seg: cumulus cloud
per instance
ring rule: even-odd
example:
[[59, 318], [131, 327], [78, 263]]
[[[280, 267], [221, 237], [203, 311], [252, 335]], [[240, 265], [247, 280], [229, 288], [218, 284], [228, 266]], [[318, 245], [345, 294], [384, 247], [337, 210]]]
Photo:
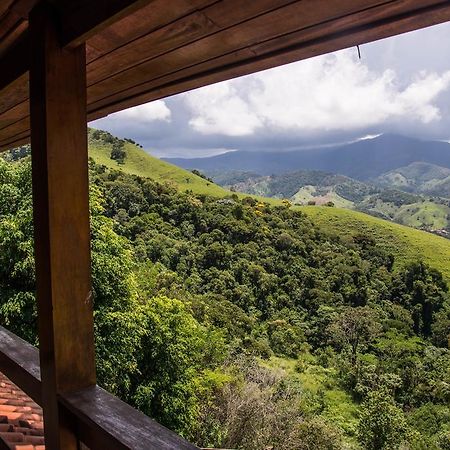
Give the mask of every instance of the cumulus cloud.
[[188, 107], [193, 112], [194, 116], [189, 120], [189, 124], [197, 131], [204, 134], [223, 134], [231, 136], [242, 136], [253, 132], [263, 125], [258, 115], [252, 108], [251, 102], [245, 100], [244, 95], [246, 94], [239, 87], [241, 83], [237, 82], [225, 82], [203, 88], [185, 95], [185, 100]]
[[92, 122], [92, 126], [99, 128], [106, 124], [108, 128], [118, 124], [129, 123], [134, 127], [138, 126], [142, 127], [156, 121], [171, 122], [171, 111], [163, 100], [159, 100], [134, 107], [112, 114], [105, 118]]
[[381, 72], [370, 70], [365, 63], [357, 59], [354, 51], [347, 50], [319, 57], [211, 86], [185, 94], [184, 101], [192, 115], [189, 124], [196, 131], [203, 134], [219, 134], [229, 136], [246, 136], [255, 134], [261, 129], [277, 131], [302, 131], [309, 132], [362, 129], [385, 123], [390, 120], [418, 121], [424, 124], [441, 119], [440, 111], [435, 101], [450, 85], [450, 70], [440, 74], [422, 71], [407, 83], [400, 81], [393, 69], [387, 69]]

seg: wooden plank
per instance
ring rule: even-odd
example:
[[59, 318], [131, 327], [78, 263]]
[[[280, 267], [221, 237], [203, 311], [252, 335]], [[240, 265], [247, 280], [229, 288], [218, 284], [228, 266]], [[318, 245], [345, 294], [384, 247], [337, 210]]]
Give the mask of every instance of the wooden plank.
[[0, 144], [0, 152], [6, 150], [17, 147], [22, 145], [27, 144], [30, 142], [30, 132], [29, 130], [25, 132], [8, 140], [3, 143]]
[[60, 396], [61, 401], [78, 420], [78, 428], [81, 440], [92, 450], [174, 450], [194, 450], [198, 448], [179, 436], [97, 386], [93, 386], [76, 392], [66, 393]]
[[[140, 38], [175, 21], [214, 3], [216, 3], [220, 0], [169, 0], [153, 0], [150, 4], [140, 9], [138, 14], [132, 14], [123, 18], [89, 39], [86, 44], [96, 49], [97, 53], [97, 57], [104, 56], [114, 50]], [[88, 62], [92, 60], [88, 57]]]
[[[215, 57], [198, 64], [194, 64], [177, 70], [174, 57], [165, 64], [160, 58], [153, 60], [161, 66], [152, 66], [147, 75], [148, 81], [120, 91], [123, 82], [104, 90], [111, 94], [98, 102], [91, 102], [100, 91], [88, 89], [89, 111], [98, 117], [131, 106], [205, 85], [306, 58], [395, 34], [396, 30], [408, 31], [414, 23], [424, 26], [435, 23], [437, 16], [443, 20], [450, 19], [450, 4], [446, 2], [437, 4], [432, 0], [424, 0], [425, 4], [430, 4], [427, 8], [411, 11], [411, 7], [418, 3], [413, 0], [393, 1], [389, 9], [384, 5], [317, 25], [281, 36]], [[184, 61], [188, 61], [190, 55], [194, 58], [195, 52], [191, 53], [191, 47], [184, 49]], [[165, 70], [169, 74], [161, 75]], [[294, 44], [290, 41], [293, 35]], [[260, 50], [263, 45], [265, 50]], [[179, 83], [179, 89], [175, 88]]]
[[72, 50], [66, 50], [61, 47], [57, 31], [60, 24], [55, 23], [55, 15], [48, 5], [43, 3], [38, 5], [30, 15], [31, 64], [30, 69], [30, 98], [32, 157], [33, 201], [36, 271], [42, 398], [47, 448], [51, 450], [61, 449], [76, 450], [77, 443], [72, 424], [68, 423], [57, 402], [57, 394], [95, 385], [95, 368], [90, 260], [90, 245], [86, 111], [85, 50], [83, 45]]
[[25, 34], [22, 39], [13, 46], [9, 48], [7, 52], [2, 55], [0, 61], [1, 68], [0, 73], [0, 92], [27, 72], [29, 59], [28, 57], [29, 53], [29, 43], [28, 38]]
[[53, 0], [54, 5], [59, 10], [61, 25], [61, 42], [63, 46], [75, 47], [83, 43], [90, 37], [96, 34], [118, 20], [129, 15], [150, 3], [153, 0]]
[[40, 404], [42, 400], [41, 389], [39, 359], [39, 353], [36, 348], [4, 328], [0, 326], [0, 371], [5, 375], [37, 403]]
[[211, 35], [231, 26], [295, 2], [295, 0], [262, 0], [244, 3], [233, 0], [213, 4], [184, 16], [167, 25], [148, 32], [143, 36], [130, 42], [126, 45], [118, 45], [115, 49], [108, 53], [107, 58], [91, 62], [88, 66], [88, 78], [91, 84], [110, 77], [117, 73], [168, 52], [196, 41], [204, 37]]
[[27, 100], [29, 96], [29, 86], [28, 71], [10, 84], [4, 89], [0, 91], [0, 117], [10, 109], [14, 108], [18, 104], [23, 102]]
[[6, 111], [2, 114], [0, 114], [0, 132], [6, 127], [17, 121], [22, 119], [28, 115], [29, 115], [29, 108], [28, 101], [24, 101], [12, 107]]
[[[171, 48], [168, 52], [161, 54], [161, 43], [177, 32], [177, 28], [159, 31], [154, 38], [154, 34], [131, 45], [132, 58], [135, 62], [131, 68], [115, 73], [108, 63], [105, 74], [98, 82], [95, 72], [88, 68], [88, 98], [100, 98], [103, 92], [116, 92], [141, 83], [143, 79], [149, 81], [163, 75], [202, 63], [207, 60], [262, 42], [299, 29], [305, 29], [316, 24], [358, 11], [366, 5], [379, 5], [381, 0], [355, 0], [339, 0], [339, 9], [330, 7], [330, 0], [306, 0], [291, 2], [278, 2], [277, 10], [271, 10], [269, 5], [256, 2], [248, 3], [259, 7], [241, 8], [233, 0], [226, 2], [230, 9], [221, 8], [222, 16], [230, 16], [230, 22], [221, 21], [227, 25], [213, 34], [211, 27], [205, 27], [204, 37], [186, 45]], [[195, 29], [215, 21], [211, 20], [207, 22], [192, 22], [191, 28]], [[221, 15], [214, 11], [217, 5], [213, 5], [208, 12], [215, 18]], [[153, 52], [153, 43], [156, 39], [156, 53]], [[113, 75], [105, 79], [108, 69]], [[180, 30], [187, 28], [186, 24], [180, 24]], [[121, 53], [119, 60], [124, 57], [125, 48]], [[112, 64], [116, 62], [116, 58], [112, 58]], [[140, 47], [133, 47], [141, 43]]]
[[29, 120], [29, 116], [27, 115], [24, 117], [16, 120], [0, 129], [0, 142], [4, 141], [3, 140], [16, 135], [25, 131], [29, 130], [30, 126]]

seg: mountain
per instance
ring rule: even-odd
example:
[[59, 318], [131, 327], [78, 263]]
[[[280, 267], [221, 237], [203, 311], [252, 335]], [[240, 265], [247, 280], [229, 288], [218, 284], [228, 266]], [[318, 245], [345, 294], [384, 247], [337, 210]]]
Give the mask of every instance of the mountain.
[[422, 193], [430, 195], [436, 195], [442, 197], [450, 198], [450, 169], [445, 167], [423, 162], [415, 162], [403, 167], [397, 168], [379, 176], [372, 181], [379, 186], [389, 186], [411, 192]]
[[348, 144], [329, 147], [282, 152], [278, 151], [263, 152], [239, 151], [231, 152], [212, 157], [187, 159], [179, 158], [165, 159], [169, 162], [183, 168], [200, 170], [208, 174], [213, 171], [231, 171], [235, 170], [255, 172], [264, 175], [280, 174], [297, 170], [317, 170], [342, 174], [360, 180], [368, 180], [379, 176], [394, 169], [405, 166], [418, 161], [437, 165], [450, 169], [450, 144], [445, 142], [420, 140], [397, 135], [385, 134], [373, 139], [362, 140]]
[[[262, 196], [288, 199], [295, 204], [304, 205], [330, 205], [360, 211], [405, 225], [423, 229], [445, 235], [450, 231], [450, 201], [436, 197], [431, 199], [420, 194], [404, 191], [400, 189], [393, 189], [389, 183], [391, 177], [387, 175], [382, 179], [386, 182], [384, 186], [377, 186], [340, 175], [319, 171], [298, 171], [285, 174], [261, 176], [246, 172], [245, 173], [231, 172], [227, 177], [226, 173], [222, 173], [219, 178], [223, 187], [239, 192]], [[434, 176], [438, 173], [444, 176], [446, 170], [437, 166], [432, 166], [434, 170], [428, 169], [429, 176]], [[417, 173], [421, 172], [416, 168]]]
[[[369, 195], [379, 192], [381, 189], [343, 175], [336, 174], [320, 171], [301, 170], [299, 171], [276, 175], [270, 175], [262, 176], [251, 173], [242, 173], [232, 172], [228, 175], [225, 173], [218, 177], [213, 177], [214, 181], [229, 189], [256, 195], [280, 198], [288, 198], [297, 203], [301, 203], [316, 197], [325, 196], [332, 191], [338, 197], [349, 202], [357, 202], [361, 201]], [[320, 201], [317, 203], [323, 203], [331, 199]], [[307, 198], [302, 198], [303, 193]]]

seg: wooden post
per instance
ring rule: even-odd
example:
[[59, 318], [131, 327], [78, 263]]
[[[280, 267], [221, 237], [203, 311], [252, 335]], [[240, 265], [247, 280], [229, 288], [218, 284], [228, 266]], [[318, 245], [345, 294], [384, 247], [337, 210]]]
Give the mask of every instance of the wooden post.
[[30, 100], [35, 247], [40, 357], [46, 448], [52, 450], [69, 450], [77, 448], [76, 436], [58, 404], [57, 395], [96, 384], [90, 266], [90, 245], [86, 108], [86, 62], [84, 45], [68, 50], [62, 48], [59, 42], [57, 17], [46, 3], [41, 3], [31, 12], [29, 21], [31, 50], [30, 81]]

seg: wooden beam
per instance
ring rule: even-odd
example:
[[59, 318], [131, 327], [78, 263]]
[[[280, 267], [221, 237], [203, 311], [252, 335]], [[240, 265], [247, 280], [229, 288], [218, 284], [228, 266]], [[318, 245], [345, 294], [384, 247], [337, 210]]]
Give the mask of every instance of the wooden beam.
[[145, 6], [153, 0], [69, 0], [54, 0], [53, 2], [60, 12], [61, 24], [61, 44], [64, 46], [75, 47], [83, 43], [90, 37], [117, 21]]
[[[90, 37], [122, 18], [149, 4], [153, 0], [86, 0], [82, 1], [76, 0], [69, 1], [53, 0], [60, 21], [59, 34], [59, 40], [62, 46], [74, 48], [82, 44]], [[30, 43], [28, 34], [26, 30], [21, 38], [0, 57], [0, 91], [29, 70], [29, 53]], [[12, 11], [14, 17], [26, 17], [27, 7], [30, 8], [38, 1], [34, 0], [19, 1]]]
[[10, 379], [38, 404], [41, 404], [42, 398], [39, 362], [39, 354], [35, 347], [20, 338], [4, 328], [0, 326], [0, 340], [1, 344], [0, 355], [0, 371]]
[[90, 258], [90, 245], [86, 111], [85, 45], [69, 50], [63, 49], [58, 40], [56, 14], [45, 4], [39, 4], [30, 14], [31, 63], [30, 68], [30, 100], [35, 250], [42, 395], [46, 440], [46, 448], [53, 450], [76, 450], [77, 444], [75, 436], [58, 404], [57, 398], [58, 394], [95, 385], [95, 370]]
[[0, 91], [1, 91], [28, 71], [29, 65], [29, 42], [28, 33], [25, 33], [23, 37], [14, 45], [8, 49], [5, 54], [2, 55], [0, 59]]

